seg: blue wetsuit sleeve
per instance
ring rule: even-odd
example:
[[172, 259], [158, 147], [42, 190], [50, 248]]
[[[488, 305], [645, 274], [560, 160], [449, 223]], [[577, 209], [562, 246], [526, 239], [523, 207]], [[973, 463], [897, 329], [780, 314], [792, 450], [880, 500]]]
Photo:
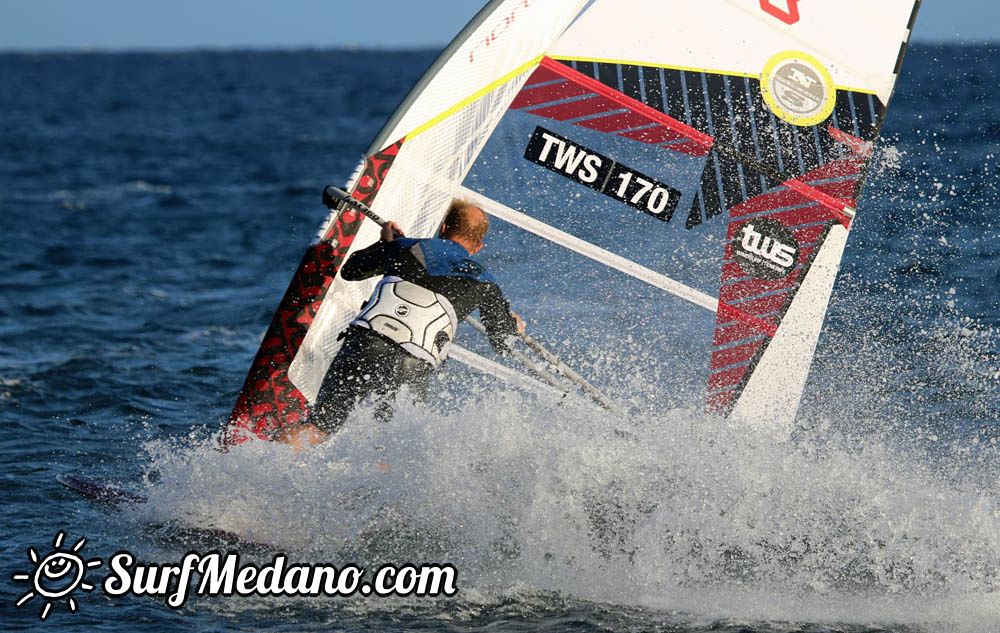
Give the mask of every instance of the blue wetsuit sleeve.
[[379, 275], [384, 275], [388, 265], [398, 253], [401, 248], [394, 242], [384, 242], [380, 241], [362, 250], [356, 252], [345, 262], [340, 271], [341, 277], [347, 281], [361, 281]]

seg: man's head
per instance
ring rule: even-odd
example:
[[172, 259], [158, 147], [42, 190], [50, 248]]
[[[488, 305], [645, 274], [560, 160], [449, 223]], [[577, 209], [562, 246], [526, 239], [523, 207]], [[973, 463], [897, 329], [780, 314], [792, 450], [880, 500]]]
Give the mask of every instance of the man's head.
[[489, 219], [483, 210], [466, 201], [456, 199], [452, 202], [441, 228], [440, 237], [451, 240], [463, 246], [471, 254], [475, 254], [483, 248], [485, 237], [489, 229]]

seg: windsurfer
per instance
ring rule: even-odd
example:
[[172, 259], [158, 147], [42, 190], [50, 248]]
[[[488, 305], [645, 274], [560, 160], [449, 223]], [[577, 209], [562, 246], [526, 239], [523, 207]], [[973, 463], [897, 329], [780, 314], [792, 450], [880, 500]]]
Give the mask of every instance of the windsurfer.
[[339, 273], [345, 281], [360, 281], [383, 274], [370, 299], [342, 335], [343, 344], [326, 375], [307, 422], [284, 431], [278, 440], [300, 448], [323, 442], [341, 426], [358, 402], [374, 395], [380, 415], [390, 411], [389, 401], [404, 384], [422, 398], [430, 378], [447, 356], [447, 348], [454, 339], [459, 322], [478, 308], [491, 345], [498, 353], [506, 354], [509, 336], [524, 332], [524, 322], [510, 307], [494, 277], [472, 257], [482, 250], [489, 227], [488, 216], [479, 208], [458, 199], [451, 204], [438, 238], [408, 239], [393, 221], [383, 228], [380, 241], [350, 257]]

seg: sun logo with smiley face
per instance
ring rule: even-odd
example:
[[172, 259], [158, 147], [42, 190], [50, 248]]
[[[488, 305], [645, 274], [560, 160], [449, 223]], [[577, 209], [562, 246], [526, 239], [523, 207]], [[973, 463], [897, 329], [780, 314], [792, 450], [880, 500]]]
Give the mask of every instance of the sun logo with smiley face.
[[53, 540], [52, 551], [42, 558], [34, 548], [28, 548], [28, 557], [35, 566], [33, 572], [16, 573], [11, 577], [14, 582], [28, 582], [32, 586], [15, 603], [19, 609], [37, 596], [44, 600], [39, 619], [44, 621], [48, 616], [53, 605], [60, 602], [65, 602], [69, 610], [74, 613], [77, 609], [77, 602], [71, 595], [78, 589], [88, 592], [93, 590], [94, 586], [86, 582], [87, 569], [102, 565], [101, 559], [85, 560], [80, 553], [87, 541], [83, 537], [70, 548], [62, 548], [66, 533], [59, 531]]

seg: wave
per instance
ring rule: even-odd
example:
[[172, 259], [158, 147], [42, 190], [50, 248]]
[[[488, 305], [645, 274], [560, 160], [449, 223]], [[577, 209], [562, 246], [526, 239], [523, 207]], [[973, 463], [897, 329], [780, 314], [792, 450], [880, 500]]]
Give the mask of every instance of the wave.
[[376, 564], [401, 561], [448, 562], [458, 566], [463, 591], [500, 596], [529, 589], [615, 604], [636, 605], [701, 614], [788, 620], [944, 622], [970, 627], [1000, 619], [1000, 475], [997, 443], [987, 443], [956, 461], [928, 460], [874, 433], [862, 437], [842, 430], [855, 427], [849, 409], [800, 429], [792, 439], [692, 411], [613, 415], [576, 403], [549, 403], [502, 390], [463, 399], [442, 413], [401, 400], [396, 416], [384, 424], [359, 410], [329, 443], [300, 455], [281, 445], [255, 442], [221, 454], [211, 440], [184, 445], [157, 442], [148, 447], [158, 482], [149, 484], [150, 505], [137, 511], [142, 521], [177, 521], [225, 530], [306, 557]]

